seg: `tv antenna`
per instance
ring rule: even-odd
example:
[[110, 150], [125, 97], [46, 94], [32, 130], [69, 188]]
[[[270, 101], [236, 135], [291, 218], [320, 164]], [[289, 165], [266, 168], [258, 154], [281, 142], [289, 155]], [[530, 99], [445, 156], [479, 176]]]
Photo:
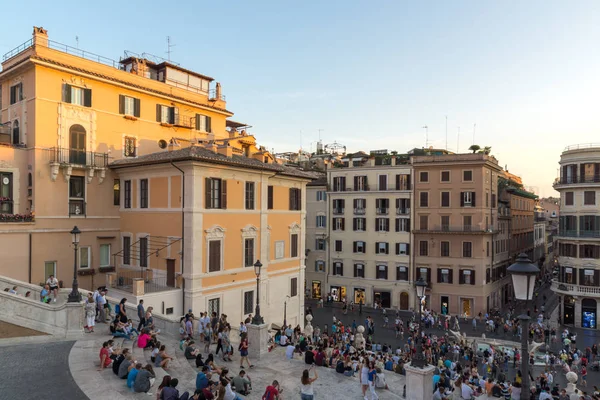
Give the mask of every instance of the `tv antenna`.
[[76, 47], [79, 48], [79, 37], [77, 36], [75, 37], [76, 43]]
[[171, 48], [176, 46], [176, 45], [171, 43], [171, 39], [170, 36], [167, 36], [167, 51], [166, 51], [168, 58], [167, 56], [168, 61], [171, 61], [171, 55], [172, 51]]
[[445, 149], [448, 150], [448, 118], [446, 114], [445, 119]]
[[325, 130], [326, 129], [318, 129], [319, 141], [321, 140], [321, 132]]
[[425, 129], [426, 137], [426, 146], [424, 147], [428, 148], [429, 147], [428, 138], [428, 127], [429, 126], [425, 125], [421, 128]]

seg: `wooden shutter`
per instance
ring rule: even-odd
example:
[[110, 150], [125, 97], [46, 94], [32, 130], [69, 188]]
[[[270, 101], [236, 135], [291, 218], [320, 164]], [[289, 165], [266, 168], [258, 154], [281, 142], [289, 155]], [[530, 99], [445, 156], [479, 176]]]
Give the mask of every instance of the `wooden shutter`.
[[406, 177], [407, 185], [406, 190], [411, 190], [411, 175], [406, 175]]
[[366, 223], [367, 219], [366, 218], [362, 218], [363, 222], [363, 231], [366, 231], [367, 230]]
[[376, 232], [380, 231], [380, 229], [379, 218], [376, 218], [376, 223], [375, 230]]
[[220, 241], [214, 240], [209, 242], [209, 272], [214, 272], [220, 270], [221, 243]]
[[340, 267], [340, 275], [342, 276], [344, 275], [343, 270], [343, 263], [339, 263]]
[[357, 277], [358, 276], [357, 269], [358, 271], [357, 264], [354, 264], [354, 277]]
[[388, 278], [388, 266], [385, 266], [384, 274], [386, 281]]
[[475, 281], [476, 277], [475, 272], [475, 270], [471, 270], [471, 285], [475, 285], [476, 284]]
[[195, 128], [196, 130], [200, 130], [200, 119], [203, 117], [199, 114], [195, 114]]
[[224, 178], [221, 182], [221, 209], [227, 209], [227, 180], [224, 180]]
[[400, 231], [400, 218], [396, 218], [395, 221], [395, 231], [398, 232]]
[[449, 269], [448, 272], [449, 279], [449, 283], [452, 284], [453, 282], [453, 269]]
[[268, 209], [273, 209], [273, 201], [274, 203], [273, 195], [273, 186], [268, 185], [268, 197], [267, 201]]
[[205, 178], [205, 207], [206, 209], [210, 209], [212, 208], [211, 199], [211, 178]]
[[432, 276], [431, 275], [431, 268], [427, 268], [427, 282], [430, 283], [431, 281]]
[[406, 250], [406, 254], [407, 256], [410, 255], [410, 246], [407, 242]]
[[442, 283], [442, 272], [441, 268], [438, 268], [437, 271], [437, 281], [438, 283]]
[[210, 133], [212, 132], [211, 125], [211, 117], [207, 116], [206, 117], [206, 132]]
[[353, 218], [353, 231], [356, 231], [357, 229], [357, 218]]
[[121, 114], [125, 114], [125, 96], [123, 95], [119, 95], [119, 113]]
[[139, 118], [141, 114], [141, 103], [140, 99], [135, 98], [134, 101], [134, 116]]
[[156, 121], [159, 122], [163, 122], [161, 121], [162, 111], [162, 106], [159, 104], [157, 104], [156, 107]]
[[471, 206], [474, 207], [476, 206], [476, 192], [471, 192], [472, 199], [470, 200], [472, 201]]
[[464, 207], [464, 192], [460, 192], [460, 206], [463, 207]]
[[84, 106], [87, 107], [92, 107], [92, 90], [87, 88], [82, 90], [84, 90]]
[[396, 175], [395, 176], [395, 180], [396, 190], [400, 190], [400, 175], [398, 174]]
[[399, 255], [400, 253], [400, 243], [396, 243], [395, 246], [395, 251], [396, 255]]
[[294, 190], [293, 188], [289, 188], [289, 210], [293, 210], [294, 208]]
[[342, 229], [340, 230], [344, 231], [345, 229], [345, 218], [341, 218], [341, 222], [342, 222], [341, 227]]
[[375, 245], [375, 254], [379, 254], [379, 242], [376, 242]]
[[385, 254], [389, 254], [389, 243], [385, 243]]
[[63, 102], [67, 103], [71, 103], [71, 85], [64, 83], [66, 84], [63, 84], [62, 98]]
[[359, 178], [358, 176], [354, 176], [354, 190], [356, 191], [359, 185]]

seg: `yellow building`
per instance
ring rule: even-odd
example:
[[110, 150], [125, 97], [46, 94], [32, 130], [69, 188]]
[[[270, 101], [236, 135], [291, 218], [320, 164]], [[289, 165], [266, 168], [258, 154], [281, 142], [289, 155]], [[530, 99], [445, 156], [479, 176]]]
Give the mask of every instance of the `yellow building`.
[[270, 153], [257, 145], [254, 136], [246, 134], [245, 125], [232, 121], [220, 85], [207, 76], [192, 72], [168, 61], [132, 56], [118, 62], [53, 42], [44, 29], [34, 27], [33, 38], [4, 55], [0, 77], [0, 179], [1, 185], [0, 244], [0, 274], [35, 283], [44, 281], [52, 272], [69, 288], [73, 273], [73, 252], [69, 232], [76, 224], [82, 232], [77, 261], [79, 286], [88, 289], [110, 282], [119, 290], [131, 290], [132, 277], [145, 277], [145, 293], [152, 292], [157, 312], [179, 314], [185, 310], [226, 312], [232, 322], [253, 311], [256, 299], [256, 277], [252, 266], [259, 258], [263, 265], [261, 277], [261, 307], [269, 323], [283, 321], [283, 298], [288, 294], [288, 322], [299, 323], [302, 317], [304, 266], [305, 187], [311, 176], [301, 170], [277, 164]]

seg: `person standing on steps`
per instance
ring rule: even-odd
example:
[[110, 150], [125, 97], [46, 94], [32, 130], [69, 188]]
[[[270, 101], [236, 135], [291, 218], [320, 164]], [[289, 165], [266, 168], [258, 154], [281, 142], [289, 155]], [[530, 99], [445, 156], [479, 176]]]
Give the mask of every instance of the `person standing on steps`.
[[300, 392], [301, 390], [301, 400], [313, 400], [314, 398], [313, 382], [318, 379], [318, 375], [314, 365], [309, 368], [314, 372], [314, 377], [312, 378], [309, 377], [309, 370], [304, 370], [302, 374]]
[[248, 346], [249, 348], [248, 342], [247, 335], [248, 334], [244, 333], [241, 338], [241, 341], [239, 346], [240, 356], [241, 357], [240, 362], [240, 369], [244, 368], [243, 364], [245, 360], [249, 368], [253, 368], [255, 366], [250, 363], [250, 362], [248, 358]]
[[57, 279], [54, 275], [50, 275], [46, 283], [49, 285], [50, 291], [54, 295], [53, 300], [53, 302], [56, 302], [58, 294], [59, 284], [58, 280]]
[[137, 313], [139, 321], [138, 328], [137, 327], [138, 332], [141, 332], [141, 329], [144, 327], [145, 323], [145, 314], [146, 316], [145, 309], [143, 303], [144, 303], [143, 299], [140, 299], [137, 308]]
[[86, 325], [84, 328], [87, 333], [95, 332], [94, 331], [96, 311], [96, 304], [94, 301], [93, 294], [89, 292], [87, 297], [85, 305]]

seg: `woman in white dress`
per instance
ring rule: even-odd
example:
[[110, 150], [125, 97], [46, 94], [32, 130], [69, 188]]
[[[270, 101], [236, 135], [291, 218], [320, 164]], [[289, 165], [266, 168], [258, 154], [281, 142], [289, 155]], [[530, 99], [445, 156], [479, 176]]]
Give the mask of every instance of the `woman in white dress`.
[[368, 374], [369, 370], [369, 361], [367, 356], [365, 356], [361, 370], [360, 377], [360, 382], [361, 384], [363, 397], [366, 398], [366, 393], [369, 386]]
[[96, 304], [93, 297], [93, 293], [88, 293], [88, 296], [86, 300], [85, 306], [86, 324], [85, 328], [87, 333], [95, 332], [94, 331], [96, 311]]

